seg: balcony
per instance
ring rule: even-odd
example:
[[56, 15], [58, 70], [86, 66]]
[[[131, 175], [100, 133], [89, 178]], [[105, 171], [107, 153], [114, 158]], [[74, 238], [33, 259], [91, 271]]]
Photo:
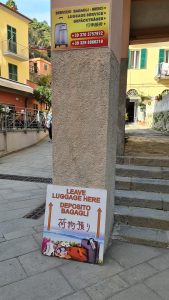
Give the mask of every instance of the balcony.
[[28, 47], [26, 47], [18, 43], [14, 42], [10, 40], [7, 40], [2, 42], [3, 48], [3, 55], [14, 59], [20, 61], [25, 61], [29, 60], [29, 51]]
[[169, 63], [163, 62], [157, 65], [155, 75], [156, 73], [155, 77], [155, 80], [159, 81], [160, 80], [169, 80]]
[[17, 82], [1, 77], [0, 78], [0, 88], [5, 89], [5, 90], [8, 89], [12, 90], [16, 92], [17, 91], [28, 94], [33, 94], [33, 87], [32, 89], [29, 85]]

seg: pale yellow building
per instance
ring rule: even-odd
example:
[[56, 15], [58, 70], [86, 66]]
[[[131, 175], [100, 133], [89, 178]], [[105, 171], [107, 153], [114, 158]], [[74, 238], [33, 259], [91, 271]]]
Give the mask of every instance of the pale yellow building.
[[128, 64], [127, 94], [127, 96], [130, 100], [128, 110], [130, 121], [137, 121], [140, 108], [140, 101], [146, 98], [151, 101], [158, 99], [169, 93], [169, 42], [164, 42], [162, 43], [147, 44], [137, 45], [132, 45], [129, 47]]
[[31, 20], [17, 11], [14, 10], [1, 3], [0, 4], [0, 103], [14, 105], [16, 101], [18, 106], [25, 106], [26, 100], [33, 93], [33, 89], [27, 85], [27, 81], [29, 78], [29, 54], [28, 31], [28, 25]]

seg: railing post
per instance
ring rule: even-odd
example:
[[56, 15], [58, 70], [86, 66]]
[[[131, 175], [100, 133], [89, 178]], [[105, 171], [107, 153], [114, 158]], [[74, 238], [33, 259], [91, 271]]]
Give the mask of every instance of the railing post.
[[4, 123], [5, 127], [5, 131], [7, 131], [7, 107], [5, 107], [5, 125]]
[[16, 117], [16, 113], [14, 111], [13, 116], [13, 129], [17, 128], [16, 127], [15, 125]]
[[27, 109], [25, 107], [24, 114], [24, 128], [26, 131], [27, 127]]

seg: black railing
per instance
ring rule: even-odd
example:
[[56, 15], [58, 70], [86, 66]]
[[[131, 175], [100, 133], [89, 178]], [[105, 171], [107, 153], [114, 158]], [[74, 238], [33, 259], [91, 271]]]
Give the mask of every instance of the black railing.
[[45, 125], [46, 113], [37, 110], [25, 108], [21, 109], [22, 108], [11, 107], [3, 105], [4, 106], [0, 105], [0, 131], [8, 131], [22, 129], [20, 130], [33, 129], [45, 129]]
[[15, 53], [17, 53], [17, 43], [11, 40], [9, 40], [8, 43], [8, 51]]

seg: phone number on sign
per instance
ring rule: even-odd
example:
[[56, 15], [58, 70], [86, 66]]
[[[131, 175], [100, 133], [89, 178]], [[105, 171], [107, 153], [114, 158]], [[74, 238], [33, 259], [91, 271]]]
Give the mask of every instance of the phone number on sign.
[[82, 38], [91, 37], [104, 36], [104, 31], [100, 30], [102, 31], [98, 31], [82, 32], [76, 32], [71, 34], [71, 38]]
[[73, 46], [78, 46], [93, 45], [104, 44], [104, 40], [102, 39], [99, 39], [95, 40], [82, 40], [78, 41], [80, 40], [72, 41], [71, 44]]

